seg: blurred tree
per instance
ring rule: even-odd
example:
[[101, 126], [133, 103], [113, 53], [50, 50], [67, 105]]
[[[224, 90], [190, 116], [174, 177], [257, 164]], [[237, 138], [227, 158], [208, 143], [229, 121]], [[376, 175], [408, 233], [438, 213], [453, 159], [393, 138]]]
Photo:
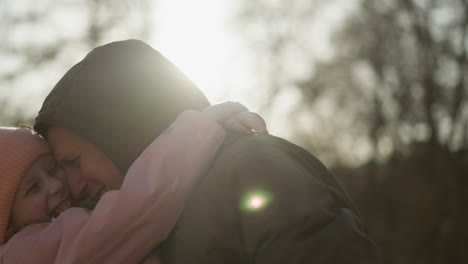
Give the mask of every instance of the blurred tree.
[[[248, 38], [253, 39], [262, 68], [269, 69], [264, 76], [266, 85], [270, 85], [266, 99], [273, 104], [286, 94], [284, 90], [291, 90], [300, 95], [290, 114], [290, 127], [294, 127], [293, 140], [307, 146], [331, 165], [360, 209], [371, 233], [381, 246], [387, 263], [468, 263], [468, 214], [467, 205], [468, 168], [468, 0], [357, 0], [336, 27], [330, 39], [331, 53], [327, 56], [318, 56], [314, 42], [324, 41], [309, 31], [321, 29], [314, 26], [332, 13], [329, 8], [342, 12], [342, 5], [350, 4], [345, 1], [332, 1], [319, 5], [314, 1], [272, 1], [250, 0], [241, 9], [240, 18]], [[306, 74], [294, 74], [298, 65], [307, 65]], [[265, 31], [273, 36], [256, 33]]]
[[[343, 111], [352, 111], [356, 123], [365, 123], [366, 135], [371, 141], [373, 148], [372, 156], [389, 155], [385, 148], [401, 150], [411, 142], [422, 141], [454, 151], [468, 148], [468, 88], [467, 84], [468, 62], [468, 2], [464, 0], [447, 0], [413, 1], [361, 1], [361, 7], [347, 19], [344, 27], [335, 34], [334, 41], [336, 54], [332, 61], [317, 65], [317, 69], [310, 79], [301, 82], [301, 87], [305, 92], [319, 89], [322, 94], [338, 89], [340, 93], [335, 93], [336, 101], [344, 103]], [[306, 96], [306, 100], [312, 99]]]
[[[241, 10], [240, 15], [244, 31], [255, 46], [264, 73], [263, 77], [269, 92], [266, 102], [272, 103], [285, 86], [300, 92], [302, 100], [293, 109], [299, 121], [298, 132], [306, 119], [314, 126], [313, 131], [305, 131], [314, 133], [314, 140], [340, 145], [329, 149], [344, 156], [339, 162], [349, 162], [357, 152], [350, 153], [349, 148], [356, 149], [366, 157], [379, 159], [387, 157], [395, 150], [403, 151], [410, 142], [427, 141], [454, 151], [468, 148], [468, 93], [467, 82], [468, 16], [466, 0], [388, 1], [361, 1], [351, 8], [352, 12], [340, 23], [331, 40], [333, 54], [321, 60], [314, 43], [325, 41], [312, 32], [321, 30], [318, 26], [329, 8], [339, 9], [343, 1], [331, 1], [325, 4], [314, 1], [257, 1], [248, 1]], [[297, 75], [298, 68], [306, 66], [309, 70], [308, 74]], [[340, 135], [339, 131], [347, 131], [352, 137]], [[302, 112], [309, 116], [304, 119]]]
[[[49, 0], [38, 1], [18, 0], [5, 0], [0, 2], [0, 33], [2, 37], [0, 44], [0, 109], [0, 125], [17, 125], [21, 123], [32, 124], [33, 116], [39, 105], [30, 110], [31, 104], [40, 103], [47, 93], [63, 73], [63, 70], [75, 63], [84, 53], [96, 46], [115, 39], [124, 38], [137, 38], [144, 39], [148, 37], [150, 24], [149, 1], [145, 0], [130, 1], [126, 0], [69, 0], [65, 1]], [[19, 96], [26, 93], [30, 94], [31, 100], [25, 100], [26, 96]], [[28, 87], [31, 83], [35, 83], [35, 87]]]

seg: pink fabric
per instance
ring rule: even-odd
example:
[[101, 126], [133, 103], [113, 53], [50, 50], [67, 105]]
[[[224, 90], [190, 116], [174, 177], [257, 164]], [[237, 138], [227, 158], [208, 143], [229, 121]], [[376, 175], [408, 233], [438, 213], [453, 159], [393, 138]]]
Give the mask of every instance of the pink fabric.
[[181, 213], [187, 199], [199, 177], [208, 167], [224, 138], [224, 130], [215, 122], [194, 111], [185, 111], [174, 123], [168, 133], [162, 135], [152, 142], [134, 163], [128, 172], [121, 190], [106, 192], [92, 212], [79, 208], [70, 208], [60, 215], [54, 222], [38, 224], [27, 227], [13, 237], [0, 248], [0, 263], [33, 263], [37, 264], [94, 263], [159, 263], [157, 256], [149, 254], [167, 237]]

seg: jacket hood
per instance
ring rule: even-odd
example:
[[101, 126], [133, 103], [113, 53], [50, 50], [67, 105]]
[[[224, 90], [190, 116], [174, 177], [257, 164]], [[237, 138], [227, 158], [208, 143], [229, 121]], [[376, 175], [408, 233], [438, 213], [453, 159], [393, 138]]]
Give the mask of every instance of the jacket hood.
[[158, 52], [143, 42], [136, 40], [127, 40], [112, 43], [95, 48], [85, 58], [70, 69], [55, 86], [45, 100], [36, 118], [34, 128], [47, 140], [47, 129], [51, 126], [64, 127], [92, 142], [112, 160], [124, 175], [132, 163], [150, 142], [164, 131], [185, 109], [202, 109], [209, 106], [209, 102], [202, 92], [173, 64]]

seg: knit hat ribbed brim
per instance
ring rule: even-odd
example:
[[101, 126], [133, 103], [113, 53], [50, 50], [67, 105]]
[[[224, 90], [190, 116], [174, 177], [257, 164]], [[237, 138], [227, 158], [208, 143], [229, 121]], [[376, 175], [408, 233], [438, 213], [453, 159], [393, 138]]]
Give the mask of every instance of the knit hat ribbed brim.
[[6, 232], [16, 191], [24, 175], [35, 160], [44, 155], [51, 152], [49, 145], [41, 138], [32, 131], [25, 128], [12, 128], [0, 127], [0, 244], [4, 244]]

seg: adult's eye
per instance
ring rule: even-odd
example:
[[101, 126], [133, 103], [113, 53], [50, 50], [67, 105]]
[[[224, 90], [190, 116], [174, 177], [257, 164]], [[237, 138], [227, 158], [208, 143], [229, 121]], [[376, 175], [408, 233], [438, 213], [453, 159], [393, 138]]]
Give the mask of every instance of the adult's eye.
[[80, 168], [80, 157], [77, 157], [71, 160], [71, 165], [76, 168]]
[[65, 160], [64, 161], [62, 164], [64, 166], [68, 166], [74, 168], [80, 168], [80, 157], [75, 157], [77, 158], [73, 158]]

